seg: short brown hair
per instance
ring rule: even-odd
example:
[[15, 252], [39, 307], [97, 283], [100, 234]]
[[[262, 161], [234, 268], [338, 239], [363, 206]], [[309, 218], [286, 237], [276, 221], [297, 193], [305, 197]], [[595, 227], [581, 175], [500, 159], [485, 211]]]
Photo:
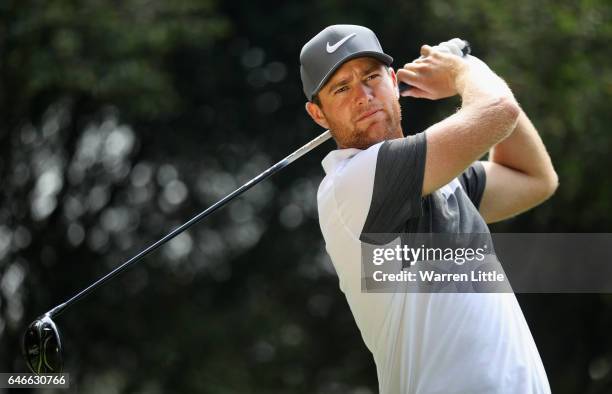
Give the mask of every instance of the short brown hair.
[[320, 107], [322, 106], [317, 92], [312, 98], [311, 102], [315, 104]]

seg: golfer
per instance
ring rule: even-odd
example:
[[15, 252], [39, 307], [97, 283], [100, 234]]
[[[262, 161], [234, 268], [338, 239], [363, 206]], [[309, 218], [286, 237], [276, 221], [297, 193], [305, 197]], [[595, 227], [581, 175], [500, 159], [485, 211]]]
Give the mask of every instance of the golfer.
[[[305, 44], [300, 54], [301, 74], [308, 115], [319, 125], [330, 130], [338, 148], [327, 155], [321, 163], [326, 174], [318, 190], [319, 219], [326, 246], [339, 278], [339, 282], [367, 347], [373, 353], [381, 394], [411, 393], [511, 393], [515, 394], [550, 393], [547, 376], [529, 328], [513, 293], [366, 293], [361, 290], [361, 242], [365, 233], [489, 233], [487, 224], [517, 215], [541, 203], [554, 193], [558, 179], [542, 141], [505, 82], [480, 60], [472, 56], [458, 57], [460, 39], [433, 47], [422, 45], [420, 58], [396, 70], [390, 67], [393, 58], [384, 53], [375, 34], [366, 27], [351, 25], [334, 25], [326, 28]], [[402, 130], [398, 85], [401, 81], [412, 86], [401, 95], [434, 100], [459, 95], [463, 104], [458, 111], [421, 133], [405, 137]], [[488, 161], [477, 161], [488, 151]]]

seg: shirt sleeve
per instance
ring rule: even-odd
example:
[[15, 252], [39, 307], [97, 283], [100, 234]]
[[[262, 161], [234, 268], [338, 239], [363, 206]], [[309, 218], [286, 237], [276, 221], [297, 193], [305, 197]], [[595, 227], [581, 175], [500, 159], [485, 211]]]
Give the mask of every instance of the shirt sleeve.
[[471, 165], [458, 177], [463, 189], [477, 209], [479, 208], [486, 184], [486, 175], [484, 167], [478, 160]]
[[422, 215], [421, 197], [426, 156], [426, 142], [425, 133], [420, 133], [415, 135], [393, 140], [385, 141], [379, 149], [377, 158], [372, 198], [367, 217], [361, 234], [372, 233], [396, 233], [408, 219]]

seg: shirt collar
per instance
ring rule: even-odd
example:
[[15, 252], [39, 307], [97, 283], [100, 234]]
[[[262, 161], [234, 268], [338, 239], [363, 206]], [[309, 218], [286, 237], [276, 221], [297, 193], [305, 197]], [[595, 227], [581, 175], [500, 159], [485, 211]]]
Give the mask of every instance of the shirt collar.
[[352, 157], [358, 153], [362, 151], [362, 150], [354, 148], [348, 148], [346, 149], [340, 149], [329, 152], [326, 156], [322, 161], [322, 165], [324, 170], [326, 174], [333, 172], [341, 162]]

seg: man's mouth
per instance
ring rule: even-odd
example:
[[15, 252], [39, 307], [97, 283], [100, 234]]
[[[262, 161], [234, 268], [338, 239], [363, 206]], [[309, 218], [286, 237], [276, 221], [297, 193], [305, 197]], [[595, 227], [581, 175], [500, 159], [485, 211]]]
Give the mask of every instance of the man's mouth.
[[366, 119], [372, 116], [378, 112], [382, 110], [383, 109], [373, 109], [368, 111], [367, 111], [360, 115], [357, 119], [357, 121], [365, 120]]

